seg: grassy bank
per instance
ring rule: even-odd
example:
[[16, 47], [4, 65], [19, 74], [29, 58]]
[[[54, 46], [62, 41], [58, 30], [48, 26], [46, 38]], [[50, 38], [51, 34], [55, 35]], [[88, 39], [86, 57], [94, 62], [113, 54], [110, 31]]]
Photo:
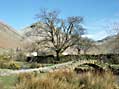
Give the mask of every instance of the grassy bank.
[[37, 73], [33, 72], [35, 73], [24, 73], [17, 75], [8, 76], [4, 76], [0, 77], [0, 89], [118, 89], [118, 86], [116, 81], [117, 81], [116, 77], [110, 72], [109, 72], [102, 74], [97, 74], [89, 72], [80, 74], [76, 74], [75, 72], [69, 71], [65, 71], [67, 70], [61, 71], [60, 69], [60, 71], [49, 73], [40, 73], [42, 74]]
[[0, 89], [13, 89], [16, 81], [17, 80], [17, 76], [15, 75], [11, 75], [13, 76], [0, 76]]
[[116, 80], [114, 76], [113, 77], [112, 73], [104, 73], [103, 75], [95, 74], [90, 72], [82, 74], [80, 74], [80, 75], [73, 72], [67, 71], [59, 71], [57, 72], [49, 73], [42, 76], [42, 77], [37, 75], [31, 74], [20, 74], [17, 79], [17, 83], [16, 84], [15, 89], [119, 89], [116, 87], [118, 87], [115, 81]]

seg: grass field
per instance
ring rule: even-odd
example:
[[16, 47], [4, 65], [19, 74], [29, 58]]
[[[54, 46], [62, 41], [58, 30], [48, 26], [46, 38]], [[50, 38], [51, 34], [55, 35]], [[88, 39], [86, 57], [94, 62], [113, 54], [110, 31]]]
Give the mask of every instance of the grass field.
[[112, 74], [108, 73], [104, 74], [103, 76], [101, 75], [97, 75], [90, 73], [86, 73], [82, 75], [78, 75], [72, 72], [60, 71], [59, 72], [40, 74], [34, 75], [34, 73], [24, 73], [19, 75], [5, 76], [0, 77], [0, 89], [110, 89], [108, 88], [113, 89], [119, 89], [116, 87], [118, 87], [115, 81], [115, 77]]
[[14, 86], [16, 81], [17, 77], [16, 75], [11, 75], [13, 76], [0, 76], [0, 87], [1, 87], [0, 89], [2, 89], [2, 88], [5, 89], [13, 89]]

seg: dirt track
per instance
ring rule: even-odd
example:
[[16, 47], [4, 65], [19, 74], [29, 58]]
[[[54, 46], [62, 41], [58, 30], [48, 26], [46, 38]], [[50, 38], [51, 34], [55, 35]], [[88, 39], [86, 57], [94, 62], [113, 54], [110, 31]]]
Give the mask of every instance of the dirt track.
[[39, 72], [43, 73], [47, 72], [51, 72], [55, 71], [59, 69], [74, 69], [75, 66], [85, 63], [93, 63], [96, 61], [94, 60], [90, 60], [92, 61], [87, 60], [89, 61], [83, 60], [79, 60], [81, 61], [72, 61], [60, 64], [57, 64], [53, 66], [48, 67], [44, 67], [31, 69], [27, 69], [15, 70], [8, 70], [4, 71], [4, 69], [2, 70], [1, 68], [0, 72], [0, 76], [4, 76], [14, 74], [24, 73], [33, 72], [37, 72], [41, 73]]

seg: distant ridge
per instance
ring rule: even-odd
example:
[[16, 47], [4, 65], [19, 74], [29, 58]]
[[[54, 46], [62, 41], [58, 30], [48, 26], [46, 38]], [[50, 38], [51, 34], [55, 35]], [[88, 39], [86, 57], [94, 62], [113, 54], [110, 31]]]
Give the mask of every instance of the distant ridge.
[[5, 22], [1, 21], [0, 22], [1, 26], [2, 25], [8, 29], [9, 29], [14, 33], [20, 36], [20, 34], [18, 34], [18, 33], [15, 29], [10, 26], [8, 26]]
[[13, 28], [5, 23], [1, 21], [0, 22], [0, 48], [15, 48], [20, 47], [21, 42], [22, 38], [22, 36]]

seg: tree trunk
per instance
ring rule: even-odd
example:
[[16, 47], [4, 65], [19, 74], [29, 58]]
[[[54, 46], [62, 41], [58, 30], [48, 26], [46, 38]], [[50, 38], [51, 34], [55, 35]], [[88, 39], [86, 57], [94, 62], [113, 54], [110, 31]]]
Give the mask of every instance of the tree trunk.
[[81, 50], [80, 49], [76, 49], [78, 50], [78, 55], [80, 55]]
[[87, 53], [87, 50], [84, 50], [84, 55], [88, 54]]
[[56, 52], [56, 60], [59, 61], [60, 61], [59, 53], [61, 52], [57, 51]]

